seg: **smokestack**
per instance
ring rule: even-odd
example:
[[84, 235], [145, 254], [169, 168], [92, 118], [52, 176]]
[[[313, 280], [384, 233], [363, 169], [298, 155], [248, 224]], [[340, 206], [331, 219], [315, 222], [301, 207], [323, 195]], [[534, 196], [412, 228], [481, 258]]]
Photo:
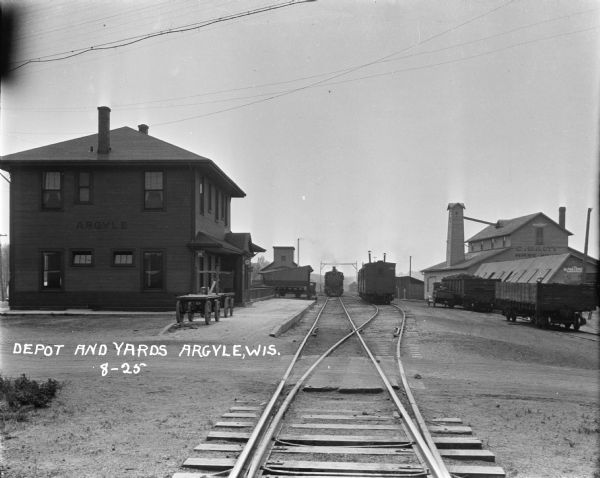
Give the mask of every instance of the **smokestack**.
[[140, 133], [148, 135], [149, 126], [145, 124], [141, 124], [137, 126]]
[[102, 106], [98, 108], [98, 146], [97, 150], [98, 154], [108, 154], [110, 150], [110, 107]]
[[383, 262], [386, 262], [386, 253], [384, 253], [383, 260]]
[[447, 209], [449, 211], [448, 222], [447, 245], [447, 250], [446, 265], [449, 266], [465, 261], [464, 244], [464, 218], [463, 211], [465, 208], [464, 204], [460, 203], [449, 203]]
[[369, 263], [371, 263], [371, 252], [370, 250], [368, 251]]
[[566, 226], [566, 207], [559, 207], [559, 225], [564, 229]]

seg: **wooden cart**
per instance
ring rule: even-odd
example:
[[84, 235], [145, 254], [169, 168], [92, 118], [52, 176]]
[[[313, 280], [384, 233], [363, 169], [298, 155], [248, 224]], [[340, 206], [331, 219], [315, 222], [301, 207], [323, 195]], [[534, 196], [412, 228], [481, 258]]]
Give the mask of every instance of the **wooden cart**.
[[204, 318], [206, 325], [210, 324], [212, 315], [217, 323], [220, 319], [221, 310], [223, 310], [223, 317], [233, 316], [234, 306], [234, 292], [227, 293], [188, 294], [177, 297], [176, 306], [176, 319], [178, 324], [182, 324], [186, 315], [189, 322], [192, 322], [195, 313], [200, 313]]
[[206, 325], [210, 324], [212, 314], [217, 323], [220, 319], [220, 314], [222, 309], [224, 317], [233, 315], [235, 292], [219, 292], [220, 288], [221, 276], [231, 274], [230, 272], [222, 271], [218, 268], [215, 270], [197, 270], [196, 273], [206, 273], [211, 275], [214, 279], [209, 290], [203, 286], [200, 293], [194, 293], [178, 296], [176, 299], [176, 319], [178, 324], [183, 324], [186, 315], [189, 322], [193, 322], [194, 314], [199, 313], [204, 318]]

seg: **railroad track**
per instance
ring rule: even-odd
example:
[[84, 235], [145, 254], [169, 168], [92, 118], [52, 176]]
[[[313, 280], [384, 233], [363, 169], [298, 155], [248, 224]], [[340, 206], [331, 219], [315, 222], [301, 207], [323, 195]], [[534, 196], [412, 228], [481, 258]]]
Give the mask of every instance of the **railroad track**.
[[[468, 428], [456, 423], [456, 418], [427, 425], [419, 413], [403, 373], [399, 353], [405, 314], [401, 309], [385, 306], [381, 308], [353, 299], [327, 299], [320, 310], [269, 402], [264, 404], [239, 404], [230, 410], [196, 449], [201, 455], [185, 460], [183, 467], [196, 470], [175, 473], [172, 478], [198, 478], [210, 476], [282, 478], [316, 476], [323, 478], [342, 477], [504, 477], [503, 469], [493, 466], [447, 466], [438, 449], [451, 448], [443, 452], [452, 459], [488, 460], [490, 455], [483, 450], [464, 450], [456, 447], [480, 447], [481, 442], [472, 438], [456, 437], [456, 433], [468, 433]], [[394, 359], [400, 370], [401, 384], [395, 382], [399, 373], [391, 374]], [[444, 436], [432, 437], [429, 431], [433, 429]], [[400, 397], [396, 391], [397, 387], [403, 389]]]
[[[548, 329], [544, 329], [545, 333], [549, 332], [550, 333], [558, 334], [564, 337], [567, 337], [578, 340], [583, 340], [595, 342], [600, 342], [600, 334], [592, 332], [583, 331], [581, 330], [575, 331], [568, 329], [561, 328], [557, 326], [552, 326], [554, 327]], [[532, 323], [530, 319], [518, 319], [517, 322], [513, 322], [513, 324], [518, 324], [531, 325], [535, 327]]]

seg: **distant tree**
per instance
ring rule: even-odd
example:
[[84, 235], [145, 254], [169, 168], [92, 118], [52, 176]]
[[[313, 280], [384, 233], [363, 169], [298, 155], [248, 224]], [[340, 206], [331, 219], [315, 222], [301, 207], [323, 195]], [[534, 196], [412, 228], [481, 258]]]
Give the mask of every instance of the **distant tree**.
[[262, 278], [259, 272], [265, 267], [270, 264], [269, 263], [264, 256], [260, 255], [260, 256], [256, 257], [256, 261], [251, 263], [252, 270], [251, 271], [251, 282], [260, 282]]

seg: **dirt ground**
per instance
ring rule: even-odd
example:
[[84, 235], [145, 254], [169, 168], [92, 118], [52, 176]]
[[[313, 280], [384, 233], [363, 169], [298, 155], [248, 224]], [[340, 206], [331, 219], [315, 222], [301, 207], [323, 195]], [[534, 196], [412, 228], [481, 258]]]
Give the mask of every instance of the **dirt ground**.
[[[4, 377], [15, 377], [22, 373], [36, 380], [57, 379], [65, 384], [50, 407], [33, 411], [27, 422], [8, 421], [2, 424], [2, 477], [25, 478], [44, 477], [170, 477], [192, 453], [193, 447], [202, 442], [220, 415], [241, 400], [260, 402], [266, 400], [282, 374], [296, 345], [291, 338], [269, 338], [271, 327], [242, 321], [242, 310], [237, 308], [235, 316], [210, 325], [159, 336], [164, 328], [173, 322], [173, 314], [143, 316], [31, 317], [1, 317], [0, 322], [0, 369]], [[12, 353], [15, 343], [65, 344], [59, 356], [16, 355]], [[78, 345], [108, 344], [106, 356], [73, 355]], [[153, 346], [163, 346], [168, 356], [143, 356], [138, 345], [147, 345], [147, 355]], [[233, 345], [259, 350], [260, 357], [236, 356]], [[210, 346], [200, 350], [205, 356], [188, 357], [185, 345]], [[136, 355], [122, 355], [128, 345], [122, 345], [118, 357], [113, 342], [133, 345]], [[132, 373], [136, 364], [146, 363], [137, 374]], [[102, 363], [109, 363], [107, 375], [102, 376]], [[129, 364], [130, 375], [123, 372], [122, 363]], [[269, 344], [281, 355], [270, 355]]]
[[[51, 407], [34, 411], [27, 422], [2, 422], [2, 463], [5, 477], [170, 477], [203, 439], [219, 417], [238, 401], [264, 402], [275, 387], [298, 343], [302, 326], [276, 338], [268, 337], [269, 329], [224, 319], [207, 334], [203, 328], [164, 335], [158, 335], [173, 319], [172, 314], [138, 317], [92, 317], [0, 318], [0, 369], [5, 377], [24, 373], [35, 379], [55, 378], [65, 383]], [[599, 402], [598, 343], [540, 330], [519, 322], [509, 325], [500, 315], [427, 308], [422, 303], [408, 303], [415, 316], [412, 322], [411, 347], [404, 349], [406, 368], [426, 418], [458, 417], [471, 426], [486, 448], [494, 452], [509, 477], [551, 477], [580, 478], [598, 476]], [[14, 343], [65, 344], [62, 355], [52, 357], [12, 355]], [[233, 345], [256, 347], [273, 345], [279, 354], [269, 355], [267, 347], [260, 349], [264, 356], [242, 358], [233, 354]], [[206, 357], [179, 355], [187, 343], [224, 347]], [[77, 344], [108, 344], [109, 350], [106, 356], [74, 356]], [[167, 356], [149, 357], [140, 352], [139, 344], [166, 348]], [[133, 344], [136, 355], [118, 355], [112, 342]], [[147, 363], [137, 374], [125, 374], [120, 365]], [[106, 376], [102, 376], [102, 363], [108, 363]]]
[[[437, 417], [458, 417], [473, 428], [475, 433], [484, 443], [484, 447], [495, 453], [498, 465], [504, 467], [508, 477], [547, 478], [576, 478], [599, 477], [600, 414], [598, 336], [580, 333], [575, 337], [564, 332], [540, 330], [523, 321], [511, 324], [498, 314], [484, 314], [453, 309], [428, 308], [422, 303], [405, 303], [415, 316], [412, 328], [411, 348], [404, 347], [404, 359], [418, 402], [427, 420]], [[594, 315], [592, 324], [597, 331], [598, 316]]]

